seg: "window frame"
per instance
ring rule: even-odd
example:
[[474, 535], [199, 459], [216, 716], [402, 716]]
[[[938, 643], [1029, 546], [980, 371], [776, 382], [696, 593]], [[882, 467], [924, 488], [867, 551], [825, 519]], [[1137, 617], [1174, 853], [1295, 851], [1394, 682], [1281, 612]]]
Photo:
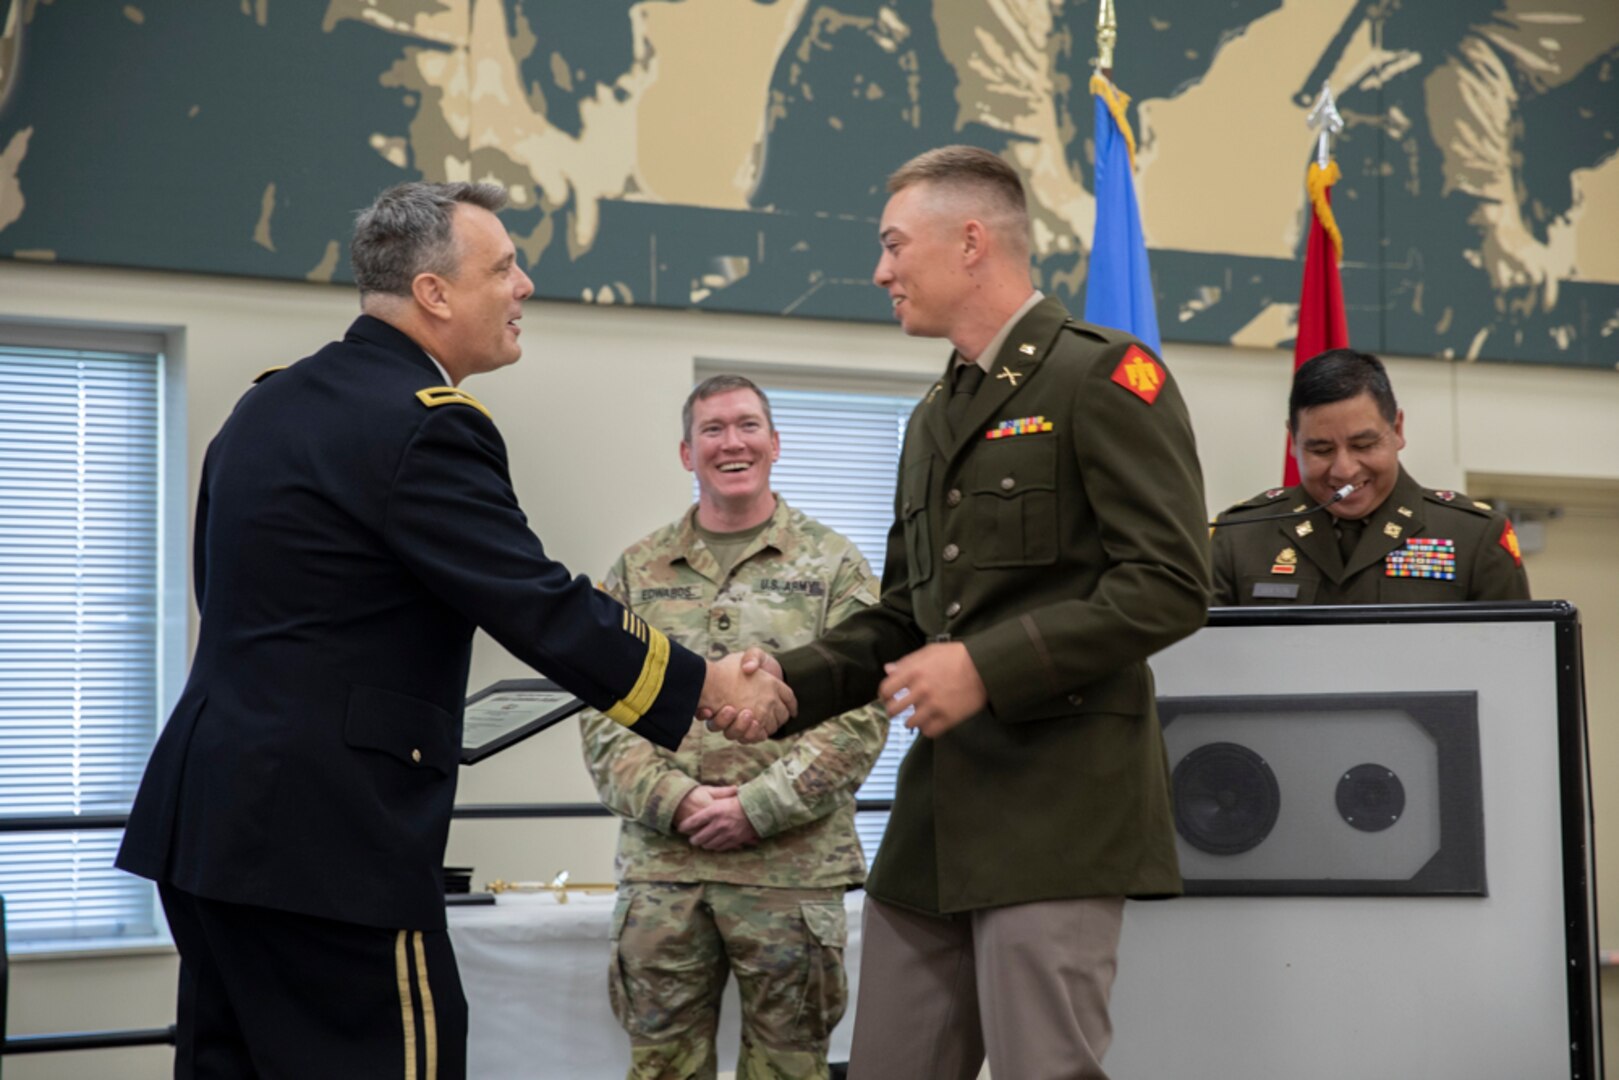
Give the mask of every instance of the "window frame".
[[[185, 369], [182, 334], [176, 327], [7, 317], [0, 320], [0, 347], [133, 354], [149, 358], [155, 369], [156, 446], [153, 555], [155, 576], [151, 655], [154, 696], [152, 715], [137, 722], [147, 726], [141, 766], [179, 696], [187, 674], [191, 628], [188, 562], [189, 485]], [[142, 910], [150, 912], [150, 932], [81, 938], [59, 937], [19, 940], [14, 928], [8, 935], [8, 951], [13, 962], [108, 955], [137, 955], [172, 951], [172, 940], [153, 883], [130, 879], [147, 893]], [[114, 833], [121, 839], [122, 830], [88, 829], [82, 832], [63, 830], [48, 834], [70, 844], [75, 836]], [[46, 833], [16, 833], [8, 835], [42, 836]]]

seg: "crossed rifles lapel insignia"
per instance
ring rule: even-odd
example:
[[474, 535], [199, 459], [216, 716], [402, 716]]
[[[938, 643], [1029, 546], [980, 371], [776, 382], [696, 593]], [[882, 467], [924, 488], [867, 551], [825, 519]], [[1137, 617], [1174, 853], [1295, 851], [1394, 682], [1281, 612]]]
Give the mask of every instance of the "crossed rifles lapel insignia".
[[1008, 380], [1013, 388], [1017, 388], [1019, 376], [1022, 374], [1004, 366], [996, 376], [997, 379], [1004, 379]]

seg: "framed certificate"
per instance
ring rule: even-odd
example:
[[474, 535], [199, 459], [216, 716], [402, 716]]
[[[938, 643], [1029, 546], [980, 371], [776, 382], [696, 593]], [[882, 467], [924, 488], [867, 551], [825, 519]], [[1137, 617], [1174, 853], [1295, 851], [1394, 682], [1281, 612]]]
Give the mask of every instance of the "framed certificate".
[[584, 702], [546, 678], [534, 678], [499, 681], [471, 695], [465, 705], [461, 760], [464, 765], [474, 764], [564, 720], [586, 707]]

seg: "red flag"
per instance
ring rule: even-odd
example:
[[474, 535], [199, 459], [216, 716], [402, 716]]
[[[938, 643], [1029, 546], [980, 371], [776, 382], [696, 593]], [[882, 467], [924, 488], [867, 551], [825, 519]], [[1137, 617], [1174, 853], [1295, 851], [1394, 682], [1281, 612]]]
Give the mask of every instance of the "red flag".
[[[1329, 161], [1325, 169], [1311, 161], [1307, 179], [1311, 208], [1302, 287], [1297, 317], [1297, 333], [1294, 350], [1295, 370], [1306, 361], [1329, 349], [1347, 347], [1349, 343], [1338, 265], [1342, 257], [1342, 238], [1331, 209], [1330, 188], [1341, 176], [1337, 163]], [[1301, 479], [1289, 439], [1284, 466], [1284, 485], [1296, 485]]]

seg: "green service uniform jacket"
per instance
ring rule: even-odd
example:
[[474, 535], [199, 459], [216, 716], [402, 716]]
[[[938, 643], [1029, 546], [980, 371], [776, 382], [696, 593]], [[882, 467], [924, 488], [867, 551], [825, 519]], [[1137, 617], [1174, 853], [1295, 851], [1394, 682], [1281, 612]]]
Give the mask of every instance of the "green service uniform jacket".
[[1300, 487], [1274, 488], [1229, 509], [1219, 517], [1213, 540], [1215, 603], [1221, 606], [1270, 605], [1403, 604], [1530, 599], [1530, 593], [1516, 537], [1506, 517], [1456, 491], [1423, 489], [1402, 469], [1391, 495], [1368, 518], [1363, 532], [1346, 565], [1341, 556], [1333, 518], [1329, 510], [1271, 520], [1254, 520], [1306, 509], [1316, 504]]
[[1177, 387], [1146, 347], [1121, 333], [1078, 323], [1048, 297], [1014, 326], [957, 433], [949, 431], [944, 381], [932, 388], [912, 415], [906, 434], [879, 605], [854, 614], [820, 640], [779, 656], [801, 708], [788, 733], [872, 700], [887, 663], [942, 637], [964, 642], [988, 690], [989, 708], [937, 739], [918, 739], [900, 767], [894, 809], [866, 887], [882, 901], [929, 913], [949, 913], [1051, 899], [1179, 893], [1166, 757], [1146, 658], [1203, 625], [1209, 592], [1207, 533], [1201, 475], [1187, 410]]

